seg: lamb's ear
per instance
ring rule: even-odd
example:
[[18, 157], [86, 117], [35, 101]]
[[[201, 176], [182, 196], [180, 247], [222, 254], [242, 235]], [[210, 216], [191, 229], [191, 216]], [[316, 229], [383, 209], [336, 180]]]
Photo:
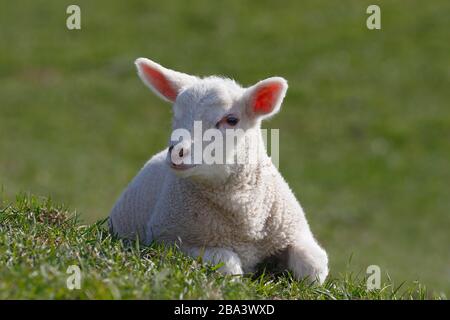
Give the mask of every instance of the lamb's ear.
[[138, 58], [135, 62], [138, 72], [138, 74], [142, 81], [157, 95], [163, 99], [170, 102], [174, 102], [180, 91], [184, 88], [194, 83], [198, 79], [195, 77], [168, 69], [146, 58]]
[[280, 108], [288, 87], [287, 81], [283, 78], [279, 77], [272, 77], [261, 81], [246, 90], [244, 97], [247, 111], [250, 117], [269, 117], [278, 112]]

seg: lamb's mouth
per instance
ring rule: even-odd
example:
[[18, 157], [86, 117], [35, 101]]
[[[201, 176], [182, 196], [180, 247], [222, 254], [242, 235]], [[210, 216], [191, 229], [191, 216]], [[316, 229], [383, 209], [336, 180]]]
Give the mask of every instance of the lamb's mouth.
[[170, 167], [175, 170], [180, 171], [188, 170], [195, 167], [197, 165], [193, 164], [178, 164], [170, 163]]

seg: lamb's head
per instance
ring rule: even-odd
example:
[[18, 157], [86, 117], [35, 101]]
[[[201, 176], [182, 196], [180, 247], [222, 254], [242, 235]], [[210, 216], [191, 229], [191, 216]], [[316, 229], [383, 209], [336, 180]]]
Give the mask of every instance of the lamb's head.
[[140, 58], [135, 62], [141, 79], [156, 95], [173, 104], [173, 131], [169, 144], [167, 162], [177, 175], [184, 177], [190, 177], [208, 181], [223, 181], [239, 167], [248, 162], [257, 161], [261, 156], [266, 154], [262, 141], [260, 128], [262, 120], [271, 116], [278, 112], [287, 89], [287, 82], [283, 78], [273, 77], [259, 82], [248, 88], [244, 88], [232, 80], [214, 76], [201, 78], [168, 69], [146, 58]]

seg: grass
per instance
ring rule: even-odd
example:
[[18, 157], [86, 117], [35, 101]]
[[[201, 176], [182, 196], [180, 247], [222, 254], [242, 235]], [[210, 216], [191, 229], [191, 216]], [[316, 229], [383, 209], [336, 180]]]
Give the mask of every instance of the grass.
[[[179, 299], [424, 299], [432, 297], [421, 284], [396, 285], [391, 281], [383, 284], [380, 290], [366, 291], [366, 282], [364, 278], [348, 274], [328, 280], [323, 286], [311, 285], [294, 280], [289, 273], [272, 274], [264, 270], [258, 274], [241, 277], [223, 276], [216, 271], [219, 266], [203, 265], [200, 260], [194, 260], [185, 256], [174, 247], [165, 248], [157, 243], [147, 247], [140, 246], [138, 242], [124, 242], [111, 236], [106, 229], [103, 220], [91, 225], [79, 225], [76, 215], [68, 213], [64, 207], [52, 205], [50, 200], [20, 195], [15, 202], [1, 205], [0, 210], [0, 299]], [[72, 290], [67, 289], [66, 282], [70, 275], [66, 271], [70, 265], [78, 265], [81, 270], [81, 289]]]
[[[280, 170], [302, 203], [313, 231], [330, 256], [331, 269], [334, 273], [359, 272], [371, 265], [379, 265], [383, 273], [410, 283], [417, 280], [437, 294], [450, 294], [450, 198], [448, 194], [450, 147], [450, 57], [450, 2], [445, 0], [429, 1], [315, 0], [295, 1], [246, 1], [232, 0], [213, 5], [205, 0], [185, 2], [136, 0], [114, 2], [77, 0], [82, 12], [82, 31], [68, 31], [65, 26], [66, 8], [73, 1], [23, 0], [19, 6], [9, 0], [1, 4], [0, 17], [0, 177], [1, 198], [12, 198], [21, 191], [48, 196], [78, 212], [82, 223], [92, 223], [107, 216], [116, 198], [149, 157], [165, 147], [170, 131], [170, 108], [147, 90], [136, 75], [133, 62], [136, 57], [146, 56], [171, 68], [199, 75], [221, 74], [232, 77], [247, 86], [272, 75], [284, 76], [289, 82], [289, 89], [281, 113], [264, 126], [280, 129]], [[379, 31], [369, 31], [365, 26], [368, 4], [380, 4], [383, 28]], [[353, 263], [347, 268], [350, 255]]]

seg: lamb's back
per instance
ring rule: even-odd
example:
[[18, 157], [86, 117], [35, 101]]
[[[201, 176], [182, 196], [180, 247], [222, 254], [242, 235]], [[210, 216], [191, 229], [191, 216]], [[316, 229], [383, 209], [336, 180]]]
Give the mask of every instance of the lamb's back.
[[137, 236], [144, 241], [147, 239], [146, 225], [152, 215], [153, 209], [159, 197], [169, 169], [165, 161], [167, 153], [166, 149], [153, 156], [143, 167], [126, 188], [117, 201], [111, 212], [109, 222], [113, 232], [122, 238], [133, 239]]

